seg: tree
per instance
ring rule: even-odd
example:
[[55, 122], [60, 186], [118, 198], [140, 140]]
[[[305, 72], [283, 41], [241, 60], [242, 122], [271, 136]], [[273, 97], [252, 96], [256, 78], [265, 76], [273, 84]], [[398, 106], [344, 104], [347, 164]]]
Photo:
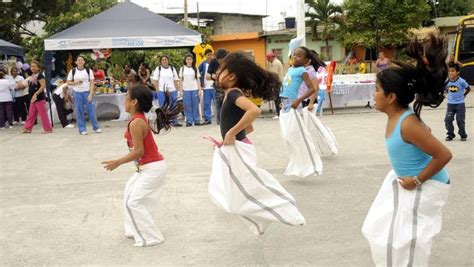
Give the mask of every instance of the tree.
[[[62, 31], [91, 17], [113, 6], [118, 0], [81, 0], [73, 3], [67, 11], [58, 15], [50, 16], [46, 18], [44, 29], [46, 33], [44, 36], [33, 36], [24, 38], [21, 43], [25, 49], [29, 58], [36, 58], [41, 59], [44, 51], [43, 41], [50, 36]], [[69, 2], [65, 0], [64, 1]]]
[[368, 48], [377, 48], [391, 46], [398, 46], [403, 44], [409, 39], [409, 28], [418, 28], [422, 22], [429, 18], [430, 5], [424, 0], [406, 0], [402, 1], [396, 0], [346, 0], [343, 5], [346, 17], [345, 22], [341, 27], [339, 32], [342, 43], [347, 47], [351, 47], [355, 45], [363, 45]]
[[[323, 58], [328, 59], [329, 55], [329, 39], [333, 38], [336, 32], [337, 26], [339, 23], [339, 17], [342, 13], [341, 7], [331, 3], [329, 0], [305, 0], [305, 2], [309, 7], [306, 13], [306, 17], [310, 19], [307, 23], [312, 27], [313, 36], [321, 38], [325, 43], [325, 51], [322, 56]], [[322, 34], [318, 35], [318, 29], [321, 28], [321, 33]]]
[[436, 7], [436, 17], [455, 16], [464, 16], [466, 15], [470, 12], [474, 11], [474, 1], [460, 0], [438, 0], [439, 4]]
[[48, 18], [56, 16], [70, 9], [73, 1], [63, 0], [51, 0], [47, 1], [37, 0], [16, 0], [9, 2], [0, 1], [0, 38], [10, 41], [17, 44], [21, 43], [22, 35], [32, 36], [36, 36], [36, 34], [27, 29], [26, 24], [31, 21], [38, 21], [46, 23]]

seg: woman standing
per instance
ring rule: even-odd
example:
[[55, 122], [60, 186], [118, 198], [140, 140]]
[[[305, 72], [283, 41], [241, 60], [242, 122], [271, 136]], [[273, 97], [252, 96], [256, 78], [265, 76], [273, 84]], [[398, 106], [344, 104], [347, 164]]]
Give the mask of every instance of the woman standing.
[[17, 67], [12, 67], [10, 71], [13, 80], [15, 84], [15, 100], [13, 104], [13, 110], [14, 122], [19, 123], [21, 119], [23, 125], [26, 121], [28, 112], [29, 99], [28, 90], [28, 86], [24, 84], [25, 79], [20, 75], [18, 75], [19, 71]]
[[48, 116], [46, 109], [46, 98], [44, 92], [46, 84], [45, 78], [41, 72], [40, 66], [40, 62], [33, 60], [30, 65], [32, 73], [31, 78], [29, 82], [29, 94], [31, 97], [30, 107], [26, 123], [21, 131], [23, 133], [31, 133], [36, 119], [38, 114], [40, 116], [43, 128], [43, 133], [52, 133], [53, 131]]
[[13, 127], [13, 107], [12, 109], [13, 100], [12, 93], [11, 93], [14, 88], [12, 83], [6, 78], [6, 74], [1, 69], [0, 72], [0, 129], [5, 129], [5, 114], [6, 114], [9, 125], [8, 129]]
[[195, 66], [195, 59], [191, 54], [187, 54], [183, 62], [184, 66], [180, 70], [180, 77], [182, 84], [183, 96], [184, 108], [186, 123], [186, 127], [190, 127], [194, 124], [195, 126], [201, 125], [201, 119], [199, 113], [199, 95], [202, 95], [202, 90], [201, 85], [199, 81], [200, 75]]
[[67, 79], [67, 85], [73, 88], [74, 105], [76, 114], [77, 124], [79, 131], [80, 135], [88, 135], [87, 131], [85, 118], [84, 113], [84, 107], [86, 107], [91, 122], [95, 133], [100, 133], [102, 132], [95, 115], [95, 106], [93, 102], [93, 96], [95, 95], [94, 84], [94, 76], [93, 72], [85, 67], [85, 60], [83, 56], [78, 56], [76, 60], [76, 68], [72, 69], [69, 73]]

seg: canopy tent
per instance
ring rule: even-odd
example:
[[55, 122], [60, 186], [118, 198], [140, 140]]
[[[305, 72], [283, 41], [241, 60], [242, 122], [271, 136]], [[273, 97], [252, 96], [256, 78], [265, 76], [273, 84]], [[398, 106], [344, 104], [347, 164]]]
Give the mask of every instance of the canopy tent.
[[5, 57], [8, 56], [15, 56], [22, 57], [24, 56], [24, 52], [22, 47], [6, 41], [2, 39], [0, 39], [0, 53], [4, 55]]
[[195, 31], [186, 28], [162, 16], [152, 12], [131, 2], [124, 2], [116, 5], [89, 19], [50, 37], [45, 40], [45, 51], [60, 50], [77, 50], [107, 48], [132, 48], [136, 49], [145, 48], [176, 47], [189, 47], [201, 42], [201, 34]]
[[[201, 42], [202, 38], [200, 33], [186, 28], [160, 15], [154, 13], [142, 7], [127, 1], [118, 4], [89, 19], [71, 27], [44, 40], [45, 53], [44, 54], [44, 60], [46, 83], [46, 88], [49, 96], [52, 64], [52, 52], [63, 50], [81, 50], [111, 48], [114, 49], [138, 49], [163, 48], [192, 47]], [[51, 111], [51, 122], [53, 121]]]

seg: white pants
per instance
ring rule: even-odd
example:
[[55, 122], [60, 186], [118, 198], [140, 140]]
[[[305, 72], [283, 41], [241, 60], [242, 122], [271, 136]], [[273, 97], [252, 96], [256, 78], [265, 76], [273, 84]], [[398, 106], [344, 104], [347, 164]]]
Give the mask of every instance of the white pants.
[[433, 239], [441, 230], [441, 211], [447, 200], [450, 185], [430, 179], [413, 190], [404, 190], [397, 180], [397, 176], [393, 170], [388, 173], [371, 207], [363, 225], [362, 232], [369, 242], [374, 263], [378, 266], [428, 266], [429, 257], [431, 253], [431, 247]]
[[146, 164], [140, 167], [140, 171], [135, 173], [126, 184], [124, 196], [124, 218], [125, 236], [132, 237], [136, 240], [134, 246], [152, 246], [163, 242], [164, 238], [155, 224], [153, 216], [154, 210], [156, 209], [165, 180], [166, 172], [166, 165], [164, 160]]

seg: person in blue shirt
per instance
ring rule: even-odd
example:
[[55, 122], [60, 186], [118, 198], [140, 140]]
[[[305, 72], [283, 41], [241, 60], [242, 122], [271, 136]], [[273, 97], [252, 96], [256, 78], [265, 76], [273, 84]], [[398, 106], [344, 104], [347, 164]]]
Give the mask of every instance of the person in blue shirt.
[[[441, 209], [445, 203], [449, 189], [450, 177], [445, 167], [452, 158], [452, 154], [446, 146], [434, 137], [429, 128], [420, 117], [422, 106], [438, 107], [442, 102], [448, 70], [445, 60], [447, 56], [444, 39], [431, 35], [425, 43], [419, 43], [416, 39], [409, 44], [406, 50], [408, 56], [416, 60], [416, 66], [396, 61], [394, 66], [381, 71], [376, 76], [376, 84], [374, 93], [375, 109], [387, 115], [387, 124], [385, 128], [385, 142], [389, 159], [393, 169], [387, 176], [368, 214], [362, 230], [369, 242], [376, 265], [411, 266], [409, 265], [421, 266], [428, 265], [432, 239], [440, 231], [441, 219]], [[409, 106], [414, 100], [413, 109]]]
[[[305, 67], [311, 59], [312, 57], [311, 51], [305, 47], [298, 47], [293, 53], [292, 58], [293, 62], [293, 66], [289, 68], [283, 80], [282, 87], [280, 94], [282, 109], [283, 112], [288, 112], [291, 108], [296, 109], [300, 106], [301, 102], [310, 97], [315, 91], [315, 89], [311, 80]], [[307, 85], [307, 92], [298, 97], [298, 93], [303, 82]], [[311, 104], [315, 103], [313, 99]]]
[[466, 111], [465, 104], [465, 99], [466, 95], [470, 92], [470, 88], [468, 84], [464, 79], [459, 76], [460, 68], [459, 64], [454, 62], [450, 62], [448, 74], [449, 80], [446, 87], [446, 91], [448, 92], [448, 99], [447, 110], [445, 118], [445, 126], [447, 130], [447, 134], [446, 141], [451, 141], [455, 138], [453, 122], [455, 115], [458, 128], [458, 133], [461, 137], [461, 141], [466, 141], [467, 135], [465, 129], [465, 115]]

